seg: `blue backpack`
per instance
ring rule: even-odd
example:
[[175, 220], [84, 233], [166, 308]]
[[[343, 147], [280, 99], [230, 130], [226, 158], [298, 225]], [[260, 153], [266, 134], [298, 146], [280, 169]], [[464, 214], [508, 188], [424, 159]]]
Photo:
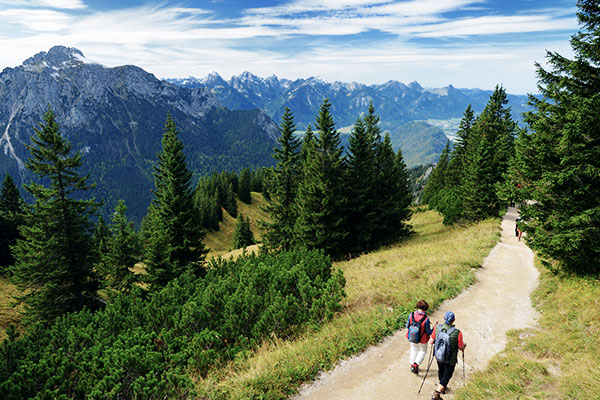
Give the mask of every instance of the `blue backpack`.
[[452, 356], [452, 352], [450, 340], [450, 335], [457, 329], [453, 326], [446, 331], [443, 325], [439, 324], [436, 329], [436, 336], [434, 344], [434, 353], [437, 361], [443, 363], [450, 363]]
[[409, 342], [415, 343], [419, 343], [421, 339], [422, 334], [422, 330], [421, 328], [423, 324], [427, 318], [427, 316], [423, 316], [423, 318], [418, 322], [415, 320], [414, 315], [416, 313], [412, 312], [409, 318], [408, 333], [408, 338]]

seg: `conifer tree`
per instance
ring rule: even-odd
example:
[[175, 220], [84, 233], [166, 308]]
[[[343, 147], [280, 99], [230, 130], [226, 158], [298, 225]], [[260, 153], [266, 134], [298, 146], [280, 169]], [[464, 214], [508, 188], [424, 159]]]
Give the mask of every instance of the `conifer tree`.
[[410, 206], [412, 202], [412, 193], [410, 185], [410, 175], [407, 167], [404, 161], [401, 149], [399, 148], [396, 154], [395, 160], [396, 164], [397, 177], [395, 195], [395, 214], [396, 218], [393, 220], [398, 224], [395, 229], [401, 237], [410, 234], [412, 228], [407, 221], [411, 219], [412, 213]]
[[476, 149], [471, 150], [466, 162], [462, 188], [463, 202], [463, 217], [470, 221], [475, 221], [484, 219], [497, 213], [498, 203], [498, 199], [495, 193], [494, 168], [494, 161], [493, 148], [490, 143], [490, 136], [478, 136]]
[[151, 288], [159, 288], [164, 286], [171, 280], [189, 270], [198, 275], [202, 273], [202, 263], [207, 252], [203, 243], [204, 231], [199, 221], [198, 214], [194, 206], [194, 199], [191, 187], [191, 173], [187, 167], [183, 151], [184, 147], [172, 118], [169, 114], [166, 121], [162, 141], [162, 149], [157, 155], [158, 161], [154, 168], [155, 185], [154, 198], [151, 206], [153, 210], [150, 220], [150, 236], [146, 254], [148, 278]]
[[235, 249], [249, 246], [255, 243], [254, 237], [251, 229], [250, 222], [249, 218], [244, 219], [242, 213], [239, 214], [234, 232], [233, 242], [233, 246]]
[[597, 1], [581, 0], [577, 2], [580, 31], [571, 37], [570, 43], [575, 55], [572, 60], [555, 52], [547, 52], [548, 70], [537, 64], [538, 86], [542, 99], [530, 96], [530, 104], [536, 109], [525, 116], [531, 131], [527, 134], [520, 134], [519, 139], [517, 161], [513, 170], [513, 187], [519, 186], [519, 193], [522, 206], [520, 210], [528, 243], [545, 261], [558, 260], [562, 268], [587, 273], [598, 273], [600, 269], [600, 136], [600, 22], [600, 6]]
[[465, 170], [464, 164], [468, 153], [469, 142], [472, 136], [472, 129], [475, 119], [471, 104], [469, 104], [463, 113], [463, 117], [460, 122], [458, 130], [456, 134], [457, 138], [453, 145], [453, 149], [449, 157], [445, 181], [445, 187], [459, 192]]
[[371, 249], [373, 245], [373, 232], [377, 230], [376, 223], [376, 215], [378, 211], [377, 184], [378, 186], [377, 176], [376, 153], [380, 140], [377, 124], [378, 119], [374, 112], [374, 106], [370, 104], [368, 113], [365, 118], [368, 129], [362, 119], [358, 118], [353, 128], [349, 141], [348, 153], [346, 159], [346, 170], [345, 187], [348, 203], [346, 215], [348, 224], [347, 229], [348, 233], [347, 244], [347, 252], [356, 253]]
[[224, 207], [228, 213], [231, 217], [236, 218], [238, 213], [237, 202], [233, 190], [233, 184], [231, 182], [227, 183], [225, 192]]
[[120, 200], [115, 209], [109, 229], [110, 234], [108, 238], [107, 251], [103, 256], [101, 261], [102, 269], [107, 275], [107, 287], [127, 294], [132, 288], [137, 279], [133, 271], [133, 267], [139, 261], [140, 249], [139, 239], [132, 223], [128, 221], [126, 214], [127, 208], [123, 200]]
[[241, 201], [247, 204], [251, 204], [251, 174], [249, 168], [245, 168], [241, 171], [238, 186], [238, 193], [240, 201]]
[[386, 133], [383, 140], [377, 149], [376, 155], [377, 169], [377, 189], [376, 196], [378, 203], [378, 209], [374, 218], [376, 229], [373, 240], [377, 246], [394, 242], [401, 237], [407, 235], [410, 230], [405, 221], [410, 217], [410, 212], [408, 208], [410, 204], [410, 195], [407, 195], [409, 182], [408, 181], [404, 163], [400, 152], [398, 156], [394, 153], [391, 142], [390, 136]]
[[6, 267], [14, 263], [14, 258], [9, 246], [13, 246], [18, 238], [20, 238], [19, 227], [23, 222], [24, 202], [11, 176], [7, 173], [4, 181], [0, 190], [0, 276], [6, 272]]
[[98, 257], [100, 258], [107, 253], [108, 249], [108, 241], [110, 237], [110, 231], [105, 221], [104, 216], [100, 215], [97, 222], [94, 227], [93, 238]]
[[463, 204], [464, 216], [468, 219], [480, 219], [493, 216], [498, 216], [502, 204], [497, 192], [505, 178], [509, 163], [514, 155], [514, 138], [517, 132], [517, 124], [511, 119], [510, 108], [505, 106], [508, 102], [505, 90], [502, 86], [497, 85], [484, 110], [477, 118], [474, 124], [467, 144], [464, 171], [462, 183], [465, 193]]
[[344, 168], [340, 138], [331, 115], [331, 105], [327, 99], [322, 103], [315, 125], [319, 134], [305, 142], [306, 149], [302, 148], [306, 158], [303, 164], [302, 180], [299, 185], [296, 203], [298, 212], [295, 229], [299, 246], [310, 249], [323, 249], [328, 255], [339, 256], [343, 250], [343, 242], [347, 234], [345, 230], [345, 200], [342, 184]]
[[446, 171], [449, 163], [450, 143], [448, 139], [445, 147], [440, 156], [437, 164], [431, 173], [431, 174], [424, 189], [422, 200], [424, 204], [428, 204], [430, 209], [434, 209], [436, 205], [435, 202], [437, 194], [446, 186]]
[[273, 249], [278, 248], [285, 250], [291, 249], [294, 236], [294, 227], [296, 220], [296, 213], [295, 201], [300, 174], [299, 165], [299, 150], [300, 144], [299, 139], [295, 137], [295, 126], [292, 112], [286, 107], [279, 127], [280, 135], [278, 141], [280, 146], [275, 148], [273, 156], [278, 164], [272, 169], [269, 178], [269, 186], [270, 198], [264, 210], [270, 215], [271, 221], [261, 223], [266, 229], [266, 233], [263, 238], [266, 246]]
[[82, 163], [80, 152], [72, 154], [70, 143], [63, 138], [51, 109], [44, 116], [44, 124], [40, 123], [28, 148], [31, 154], [26, 166], [43, 181], [49, 182], [47, 187], [39, 183], [31, 183], [24, 188], [33, 196], [34, 202], [26, 211], [20, 230], [22, 236], [13, 248], [15, 263], [11, 270], [13, 282], [17, 284], [23, 295], [18, 298], [25, 303], [27, 319], [36, 319], [49, 322], [64, 313], [80, 310], [84, 307], [95, 309], [100, 305], [96, 292], [100, 284], [93, 269], [96, 262], [90, 217], [97, 211], [99, 204], [93, 200], [81, 200], [81, 195], [92, 187], [87, 182], [88, 176], [81, 176], [76, 172]]

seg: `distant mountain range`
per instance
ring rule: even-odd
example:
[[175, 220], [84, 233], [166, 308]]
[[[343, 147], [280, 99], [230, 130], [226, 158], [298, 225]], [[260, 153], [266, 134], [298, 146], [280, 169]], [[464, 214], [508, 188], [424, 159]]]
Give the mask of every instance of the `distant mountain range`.
[[78, 49], [57, 46], [29, 58], [21, 66], [3, 69], [0, 76], [0, 174], [10, 173], [19, 184], [34, 178], [23, 165], [30, 155], [26, 147], [37, 125], [50, 105], [55, 114], [64, 136], [72, 143], [74, 150], [82, 151], [84, 163], [82, 174], [89, 173], [98, 186], [95, 196], [106, 201], [106, 209], [111, 210], [118, 199], [126, 200], [132, 219], [140, 221], [150, 203], [153, 184], [152, 166], [161, 147], [161, 140], [167, 113], [172, 115], [184, 144], [188, 165], [197, 175], [216, 170], [273, 165], [272, 151], [278, 136], [277, 126], [267, 114], [255, 108], [231, 110], [223, 106], [210, 90], [203, 87], [191, 88], [163, 81], [135, 66], [109, 68], [88, 61]]
[[[332, 112], [336, 125], [342, 132], [349, 133], [349, 128], [366, 110], [371, 101], [381, 119], [381, 127], [389, 132], [396, 149], [401, 146], [406, 163], [411, 166], [435, 161], [445, 145], [448, 135], [454, 133], [465, 109], [470, 103], [476, 113], [483, 110], [492, 91], [477, 89], [457, 89], [451, 85], [438, 89], [426, 89], [416, 82], [405, 84], [393, 80], [377, 85], [336, 82], [330, 83], [314, 77], [294, 80], [281, 79], [275, 76], [264, 78], [245, 72], [226, 81], [215, 71], [204, 78], [167, 79], [168, 82], [191, 88], [208, 88], [216, 97], [220, 103], [231, 109], [248, 110], [258, 108], [264, 111], [278, 123], [286, 107], [291, 108], [298, 130], [304, 130], [308, 124], [313, 124], [323, 99], [328, 98], [332, 104]], [[527, 96], [508, 95], [514, 120], [521, 120], [521, 113], [527, 111]]]

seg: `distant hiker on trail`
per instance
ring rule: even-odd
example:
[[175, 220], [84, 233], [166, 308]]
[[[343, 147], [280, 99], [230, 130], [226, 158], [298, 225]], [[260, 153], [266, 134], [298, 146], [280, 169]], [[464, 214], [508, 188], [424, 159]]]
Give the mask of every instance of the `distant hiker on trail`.
[[455, 314], [451, 311], [447, 311], [444, 316], [444, 324], [438, 324], [435, 328], [429, 342], [434, 344], [434, 352], [438, 366], [438, 372], [439, 384], [437, 389], [432, 393], [432, 400], [437, 400], [442, 399], [441, 394], [445, 393], [449, 382], [454, 372], [458, 359], [458, 350], [464, 351], [467, 345], [463, 341], [462, 332], [454, 326]]
[[427, 344], [432, 331], [429, 318], [426, 314], [429, 306], [425, 300], [420, 300], [416, 305], [417, 310], [409, 315], [406, 326], [407, 330], [406, 336], [410, 343], [410, 371], [418, 375], [419, 366], [425, 357], [427, 352]]
[[515, 221], [515, 234], [520, 242], [522, 235], [523, 232], [522, 231], [521, 222], [522, 220], [519, 216]]

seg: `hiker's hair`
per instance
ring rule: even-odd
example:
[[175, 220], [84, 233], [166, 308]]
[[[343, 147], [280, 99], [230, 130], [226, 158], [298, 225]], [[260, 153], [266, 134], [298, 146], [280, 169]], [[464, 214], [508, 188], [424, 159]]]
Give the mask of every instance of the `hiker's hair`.
[[421, 300], [417, 302], [416, 307], [418, 309], [425, 311], [427, 311], [429, 307], [428, 303], [425, 300]]

